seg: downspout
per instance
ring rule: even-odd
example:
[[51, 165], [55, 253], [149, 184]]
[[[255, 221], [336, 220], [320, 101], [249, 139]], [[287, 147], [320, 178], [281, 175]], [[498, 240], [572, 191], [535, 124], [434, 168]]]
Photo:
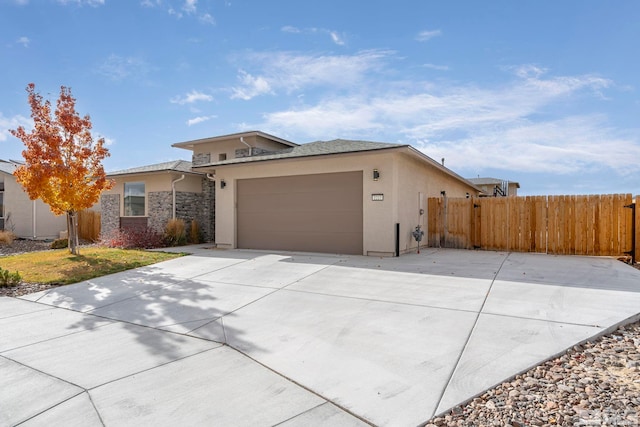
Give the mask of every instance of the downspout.
[[185, 179], [185, 175], [183, 173], [180, 178], [173, 180], [171, 184], [172, 188], [172, 198], [173, 214], [172, 218], [175, 219], [176, 217], [176, 192], [175, 185], [176, 183]]
[[246, 142], [245, 142], [243, 137], [240, 137], [240, 141], [249, 148], [249, 156], [251, 156], [253, 155], [253, 151], [252, 149], [253, 147]]

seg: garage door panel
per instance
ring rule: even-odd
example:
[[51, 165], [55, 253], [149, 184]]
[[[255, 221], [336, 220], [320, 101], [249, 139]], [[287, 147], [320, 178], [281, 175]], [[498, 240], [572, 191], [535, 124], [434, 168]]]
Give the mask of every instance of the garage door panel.
[[[290, 215], [286, 217], [279, 215], [275, 215], [267, 217], [258, 213], [250, 214], [242, 214], [239, 218], [239, 222], [243, 223], [246, 232], [253, 233], [263, 230], [268, 226], [271, 231], [276, 232], [284, 233], [293, 231], [298, 232], [362, 232], [362, 222], [354, 218], [354, 212], [332, 212], [328, 213], [318, 212], [305, 212], [304, 215], [296, 216]], [[324, 223], [328, 220], [334, 223], [329, 231]]]
[[269, 211], [278, 212], [290, 211], [303, 213], [304, 212], [320, 210], [325, 212], [338, 210], [351, 211], [355, 210], [362, 211], [362, 198], [357, 198], [338, 189], [335, 190], [331, 192], [327, 191], [322, 192], [304, 193], [300, 192], [288, 194], [286, 193], [250, 194], [242, 194], [238, 201], [242, 206], [243, 212], [264, 212], [265, 206], [270, 206]]
[[286, 233], [267, 231], [263, 231], [257, 233], [255, 238], [260, 241], [268, 241], [270, 246], [259, 248], [249, 248], [252, 249], [261, 249], [293, 251], [351, 254], [362, 254], [362, 233], [343, 233], [309, 232], [305, 233], [291, 232]]
[[362, 212], [362, 172], [352, 172], [238, 180], [237, 185], [237, 244], [239, 248], [258, 249], [292, 250], [320, 252], [362, 254], [363, 221]]

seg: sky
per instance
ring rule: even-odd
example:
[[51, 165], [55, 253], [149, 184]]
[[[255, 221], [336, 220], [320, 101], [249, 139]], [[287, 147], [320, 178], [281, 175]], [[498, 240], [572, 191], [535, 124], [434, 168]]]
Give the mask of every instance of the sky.
[[520, 182], [519, 195], [640, 193], [640, 1], [634, 0], [603, 1], [585, 0], [467, 0], [351, 0], [0, 0], [0, 159], [20, 159], [23, 145], [7, 131], [32, 124], [25, 88], [31, 81], [43, 96], [55, 103], [62, 86], [71, 87], [79, 114], [92, 116], [94, 138], [105, 137], [111, 156], [103, 162], [108, 171], [179, 159], [190, 160], [191, 152], [170, 147], [173, 143], [257, 129], [297, 143], [340, 138], [409, 144], [466, 178], [489, 177]]

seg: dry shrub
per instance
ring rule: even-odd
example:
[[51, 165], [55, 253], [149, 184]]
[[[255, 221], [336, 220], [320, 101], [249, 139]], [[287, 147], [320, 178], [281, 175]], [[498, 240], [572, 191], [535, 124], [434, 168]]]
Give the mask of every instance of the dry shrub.
[[148, 227], [145, 228], [135, 229], [119, 229], [101, 237], [101, 245], [112, 248], [131, 249], [143, 249], [160, 248], [166, 246], [162, 234]]
[[187, 239], [186, 232], [186, 226], [184, 220], [180, 219], [170, 219], [165, 228], [165, 240], [168, 246], [177, 246], [186, 244]]
[[16, 238], [15, 234], [9, 231], [0, 231], [0, 244], [2, 244], [11, 245], [15, 239]]
[[190, 243], [197, 244], [202, 242], [202, 240], [200, 228], [196, 220], [192, 220], [190, 225], [189, 240]]

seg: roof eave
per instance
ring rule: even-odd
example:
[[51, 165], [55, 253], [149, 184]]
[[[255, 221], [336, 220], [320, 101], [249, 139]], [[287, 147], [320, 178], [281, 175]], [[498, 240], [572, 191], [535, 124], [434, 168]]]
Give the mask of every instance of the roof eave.
[[[297, 156], [293, 156], [274, 158], [259, 158], [262, 156], [246, 157], [242, 159], [250, 159], [252, 160], [237, 161], [233, 161], [237, 159], [233, 159], [230, 161], [216, 162], [192, 167], [195, 169], [206, 168], [215, 168], [229, 166], [251, 164], [257, 162], [276, 161], [298, 159], [303, 159], [330, 156], [376, 152], [401, 149], [406, 147], [410, 147], [408, 144], [388, 147], [367, 149], [367, 150], [350, 151], [330, 153], [322, 153]], [[269, 156], [267, 155], [263, 157]]]
[[189, 150], [193, 150], [194, 147], [201, 144], [236, 138], [254, 136], [260, 136], [287, 146], [292, 147], [300, 145], [261, 131], [246, 131], [248, 132], [243, 132], [199, 139], [180, 142], [172, 144], [172, 147], [185, 149]]

